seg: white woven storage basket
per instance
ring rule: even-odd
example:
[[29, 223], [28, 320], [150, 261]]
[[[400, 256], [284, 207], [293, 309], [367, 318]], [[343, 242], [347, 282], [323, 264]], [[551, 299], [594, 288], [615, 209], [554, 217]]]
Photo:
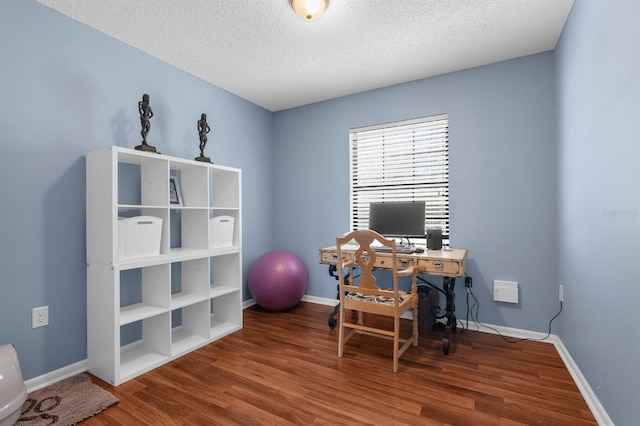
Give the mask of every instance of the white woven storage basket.
[[234, 223], [234, 217], [228, 216], [218, 216], [210, 219], [209, 236], [209, 248], [222, 247], [229, 247], [233, 245]]
[[151, 216], [138, 216], [129, 218], [120, 218], [118, 221], [118, 232], [119, 252], [121, 258], [148, 256], [158, 255], [160, 252], [160, 247], [162, 231], [162, 225], [163, 219]]

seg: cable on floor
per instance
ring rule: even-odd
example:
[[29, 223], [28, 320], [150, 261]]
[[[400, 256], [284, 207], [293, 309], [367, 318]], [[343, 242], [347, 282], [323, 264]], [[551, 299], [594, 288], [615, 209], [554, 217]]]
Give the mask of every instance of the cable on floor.
[[[467, 288], [467, 323], [468, 325], [469, 312], [469, 308], [471, 312], [471, 317], [475, 324], [479, 326], [482, 326], [493, 331], [502, 338], [509, 343], [517, 343], [523, 341], [543, 341], [549, 338], [551, 334], [551, 325], [554, 320], [559, 316], [562, 311], [563, 305], [562, 301], [560, 301], [560, 309], [556, 315], [551, 318], [548, 325], [548, 331], [547, 335], [543, 338], [539, 339], [533, 338], [528, 338], [510, 339], [502, 334], [496, 329], [480, 322], [479, 317], [479, 303], [477, 299], [473, 293], [470, 288]], [[469, 294], [474, 299], [474, 303], [470, 309], [468, 304], [469, 298]], [[475, 319], [474, 317], [473, 308], [477, 308], [476, 309]]]

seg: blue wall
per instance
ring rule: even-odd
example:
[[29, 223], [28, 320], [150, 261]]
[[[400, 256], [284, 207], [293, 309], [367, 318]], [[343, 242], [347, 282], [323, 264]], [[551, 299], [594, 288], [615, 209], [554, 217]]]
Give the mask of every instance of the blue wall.
[[[0, 191], [0, 344], [15, 343], [27, 380], [86, 359], [85, 196], [85, 152], [111, 145], [133, 147], [140, 143], [137, 103], [143, 93], [149, 93], [155, 114], [148, 140], [166, 154], [188, 158], [198, 155], [196, 121], [206, 111], [212, 128], [206, 152], [217, 163], [243, 168], [244, 271], [265, 251], [278, 248], [297, 252], [309, 269], [308, 295], [335, 298], [335, 282], [318, 262], [318, 248], [332, 244], [335, 236], [349, 230], [348, 128], [445, 113], [450, 117], [452, 246], [469, 248], [468, 273], [474, 277], [474, 291], [480, 303], [480, 319], [486, 323], [544, 332], [558, 305], [558, 285], [564, 285], [565, 305], [555, 329], [611, 417], [620, 425], [633, 424], [640, 414], [635, 400], [640, 374], [635, 360], [640, 352], [635, 306], [638, 295], [640, 224], [640, 60], [639, 7], [637, 1], [577, 0], [556, 52], [550, 52], [274, 113], [265, 110], [29, 0], [1, 0], [0, 9]], [[520, 303], [513, 305], [492, 302], [491, 287], [494, 278], [520, 282]], [[31, 308], [44, 305], [50, 305], [50, 326], [31, 330]], [[464, 313], [464, 289], [458, 286], [458, 312]]]
[[[308, 266], [310, 277], [309, 294], [335, 299], [335, 280], [328, 275], [326, 266], [318, 265], [318, 248], [334, 244], [336, 235], [349, 231], [349, 129], [357, 127], [444, 113], [449, 113], [450, 140], [451, 246], [469, 249], [468, 273], [474, 278], [473, 290], [480, 303], [480, 320], [487, 323], [547, 332], [549, 319], [559, 310], [555, 235], [556, 231], [556, 113], [553, 53], [546, 53], [337, 99], [276, 113], [275, 127], [276, 203], [276, 240], [280, 248], [291, 250], [299, 254]], [[497, 303], [492, 300], [493, 279], [518, 281], [520, 288], [520, 304]], [[464, 312], [464, 285], [458, 284], [458, 311]]]
[[557, 48], [559, 117], [559, 230], [560, 280], [564, 285], [565, 306], [560, 325], [559, 336], [616, 425], [638, 424], [640, 413], [638, 402], [640, 341], [639, 335], [640, 321], [637, 310], [640, 293], [640, 28], [640, 3], [636, 0], [618, 0], [609, 2], [577, 0]]
[[[196, 123], [202, 112], [206, 112], [211, 129], [205, 153], [216, 163], [241, 168], [243, 172], [243, 206], [246, 211], [261, 213], [244, 215], [244, 262], [249, 264], [269, 248], [272, 242], [269, 211], [269, 193], [272, 187], [271, 165], [272, 115], [267, 111], [30, 0], [1, 0], [0, 7], [0, 173], [3, 181], [0, 187], [0, 344], [13, 343], [17, 349], [25, 378], [29, 379], [86, 359], [85, 152], [113, 145], [133, 148], [141, 142], [137, 103], [144, 93], [149, 93], [154, 114], [148, 139], [162, 153], [183, 158], [193, 158], [200, 154]], [[31, 329], [31, 309], [48, 304], [50, 312], [50, 326]]]

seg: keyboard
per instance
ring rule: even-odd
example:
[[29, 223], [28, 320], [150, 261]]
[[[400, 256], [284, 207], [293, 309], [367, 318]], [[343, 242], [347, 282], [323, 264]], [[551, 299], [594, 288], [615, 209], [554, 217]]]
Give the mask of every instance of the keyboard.
[[[415, 252], [415, 248], [413, 247], [396, 247], [396, 253], [399, 254], [411, 254]], [[390, 253], [392, 252], [392, 248], [387, 246], [372, 246], [372, 249], [376, 252], [386, 253]]]

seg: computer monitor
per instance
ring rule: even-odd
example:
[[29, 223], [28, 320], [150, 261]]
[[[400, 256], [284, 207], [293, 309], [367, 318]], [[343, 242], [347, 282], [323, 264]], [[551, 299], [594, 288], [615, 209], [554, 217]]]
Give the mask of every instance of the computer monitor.
[[415, 201], [413, 202], [374, 202], [370, 203], [369, 218], [369, 228], [386, 237], [419, 238], [425, 238], [425, 202]]

